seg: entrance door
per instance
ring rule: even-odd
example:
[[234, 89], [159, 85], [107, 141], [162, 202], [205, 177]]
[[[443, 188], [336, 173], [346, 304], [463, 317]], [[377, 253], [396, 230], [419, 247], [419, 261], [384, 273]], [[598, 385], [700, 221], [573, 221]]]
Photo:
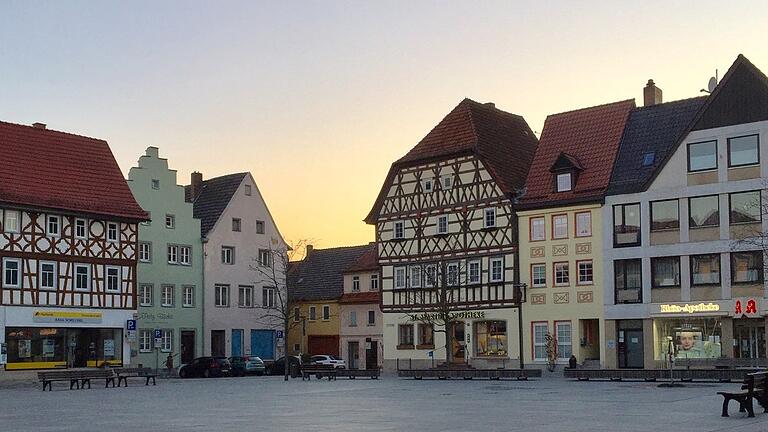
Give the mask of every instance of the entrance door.
[[243, 329], [232, 329], [232, 337], [231, 356], [242, 356], [243, 338]]
[[619, 341], [618, 345], [619, 359], [619, 368], [643, 368], [644, 359], [643, 340], [643, 332], [639, 329], [629, 329], [625, 330], [619, 330]]
[[465, 363], [465, 325], [463, 321], [458, 321], [453, 323], [453, 363]]
[[373, 369], [378, 369], [378, 342], [370, 339], [366, 339], [366, 359], [365, 357], [366, 365], [366, 369], [370, 370]]
[[180, 348], [181, 350], [180, 361], [182, 364], [186, 364], [191, 363], [195, 356], [195, 331], [181, 331]]
[[734, 320], [734, 358], [751, 359], [766, 358], [766, 349], [765, 328], [763, 320], [745, 319]]
[[225, 356], [226, 352], [225, 347], [225, 330], [211, 330], [211, 356], [221, 357]]
[[359, 342], [355, 341], [356, 342], [348, 342], [348, 364], [350, 369], [359, 369]]
[[264, 360], [270, 360], [275, 358], [275, 332], [272, 330], [251, 330], [251, 355], [257, 356]]

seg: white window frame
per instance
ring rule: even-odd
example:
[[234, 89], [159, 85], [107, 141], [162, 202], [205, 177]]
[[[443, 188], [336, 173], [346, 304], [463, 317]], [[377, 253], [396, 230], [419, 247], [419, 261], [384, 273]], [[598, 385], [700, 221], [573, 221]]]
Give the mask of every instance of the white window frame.
[[148, 353], [152, 351], [152, 330], [148, 329], [139, 329], [139, 352], [144, 353]]
[[[40, 261], [40, 271], [38, 275], [38, 285], [39, 289], [44, 290], [56, 290], [58, 281], [57, 262], [53, 261]], [[44, 266], [48, 266], [52, 266], [51, 272], [51, 285], [44, 285], [44, 276], [46, 272], [43, 269]]]
[[[577, 285], [592, 285], [594, 282], [594, 265], [592, 260], [585, 260], [581, 261], [577, 261]], [[582, 280], [582, 264], [587, 264], [591, 267], [590, 276], [590, 280], [585, 280], [587, 279]]]
[[360, 290], [360, 277], [358, 276], [352, 276], [352, 288], [351, 288], [353, 292], [359, 292]]
[[151, 179], [151, 188], [154, 190], [159, 190], [160, 188], [160, 180], [158, 179]]
[[[117, 243], [119, 240], [119, 224], [114, 222], [109, 222], [107, 223], [106, 232], [106, 237], [107, 241], [113, 243]], [[112, 232], [114, 232], [114, 236], [111, 235]]]
[[247, 184], [245, 185], [244, 186], [244, 194], [247, 196], [251, 196], [252, 194], [252, 192], [251, 185]]
[[448, 215], [441, 215], [437, 217], [437, 231], [436, 229], [437, 234], [446, 234], [449, 232], [448, 225], [449, 227], [448, 220]]
[[357, 316], [356, 311], [353, 310], [349, 312], [349, 327], [357, 327]]
[[[529, 241], [546, 241], [546, 220], [544, 216], [540, 216], [538, 217], [534, 217], [530, 219], [530, 224]], [[540, 236], [537, 231], [537, 227], [540, 227]]]
[[441, 181], [442, 185], [442, 189], [452, 189], [453, 187], [453, 175], [443, 175]]
[[[5, 209], [4, 212], [4, 222], [3, 226], [5, 232], [10, 233], [19, 233], [21, 230], [21, 220], [22, 216], [20, 211], [14, 210], [9, 210]], [[10, 220], [13, 220], [13, 224], [9, 223]], [[13, 228], [9, 228], [9, 225], [13, 225]], [[12, 215], [16, 217], [8, 217]]]
[[179, 254], [178, 263], [183, 266], [191, 266], [191, 246], [184, 245], [180, 245], [178, 248]]
[[229, 285], [221, 284], [215, 284], [214, 289], [215, 290], [214, 297], [214, 301], [215, 307], [229, 307], [230, 304]]
[[259, 249], [259, 265], [263, 267], [270, 268], [272, 267], [272, 255], [271, 250], [267, 249]]
[[[531, 287], [546, 287], [546, 275], [547, 263], [535, 263], [531, 265]], [[543, 279], [544, 279], [543, 283], [536, 283], [536, 268], [540, 268], [543, 269]]]
[[407, 281], [408, 277], [407, 272], [407, 267], [403, 266], [395, 267], [393, 271], [393, 284], [394, 288], [399, 289], [403, 289], [407, 288]]
[[370, 326], [375, 326], [376, 324], [376, 317], [375, 310], [369, 310], [368, 313], [367, 325]]
[[[161, 287], [161, 307], [165, 307], [167, 308], [174, 307], [175, 301], [175, 285], [167, 284], [163, 284]], [[170, 302], [168, 299], [167, 293], [170, 293]]]
[[[105, 292], [114, 293], [121, 293], [121, 268], [116, 266], [104, 266], [104, 278], [105, 282], [104, 287]], [[110, 282], [112, 278], [116, 278], [115, 283], [116, 286], [114, 288], [110, 288]], [[117, 273], [113, 275], [109, 274], [115, 272]]]
[[276, 288], [272, 287], [262, 287], [262, 307], [272, 309], [276, 307]]
[[[21, 288], [22, 278], [22, 267], [21, 260], [16, 258], [3, 258], [3, 286], [10, 288]], [[15, 283], [7, 283], [7, 278], [9, 269], [7, 263], [12, 262], [16, 264], [15, 273]]]
[[405, 237], [405, 229], [404, 222], [402, 221], [395, 221], [393, 224], [393, 238], [396, 239], [404, 239]]
[[[504, 267], [504, 259], [501, 257], [493, 257], [489, 259], [489, 278], [490, 282], [502, 282], [505, 280], [504, 275], [505, 270]], [[497, 264], [498, 266], [499, 273], [498, 277], [496, 276], [495, 267]]]
[[437, 268], [435, 264], [429, 264], [424, 266], [424, 270], [422, 276], [424, 283], [423, 282], [424, 287], [433, 287], [439, 284], [439, 282], [437, 279]]
[[46, 215], [46, 235], [53, 237], [61, 237], [62, 220], [59, 216], [55, 215]]
[[[573, 338], [572, 325], [570, 321], [555, 321], [554, 325], [555, 327], [555, 335], [557, 346], [557, 359], [561, 361], [565, 361], [569, 360], [573, 348], [572, 345]], [[561, 336], [560, 332], [561, 328], [567, 328], [568, 337], [568, 341], [564, 342]], [[566, 352], [560, 347], [568, 347], [570, 352]]]
[[167, 246], [167, 263], [170, 264], [178, 264], [178, 245], [174, 245], [170, 244], [168, 245]]
[[328, 305], [323, 305], [322, 308], [322, 320], [325, 321], [329, 321], [330, 319], [330, 306]]
[[409, 283], [411, 288], [421, 288], [422, 284], [422, 270], [421, 265], [415, 265], [409, 266]]
[[182, 307], [189, 308], [194, 307], [195, 303], [195, 285], [182, 285]]
[[[549, 331], [547, 322], [533, 322], [531, 328], [532, 334], [531, 336], [533, 344], [532, 356], [534, 361], [547, 361], [546, 344], [546, 335]], [[536, 330], [537, 328], [541, 329], [542, 327], [544, 330], [541, 341], [537, 341], [537, 334]], [[543, 357], [536, 357], [536, 347], [541, 347], [544, 355]]]
[[139, 284], [139, 306], [146, 307], [151, 307], [153, 304], [153, 284]]
[[[85, 292], [91, 291], [91, 269], [90, 265], [84, 264], [74, 264], [73, 269], [73, 285], [74, 291]], [[85, 268], [86, 270], [85, 277], [86, 275], [86, 288], [78, 287], [78, 269]]]
[[369, 290], [372, 291], [378, 291], [379, 289], [379, 275], [377, 274], [372, 274], [370, 277], [370, 281]]
[[[570, 286], [570, 273], [569, 262], [557, 262], [553, 264], [553, 281], [555, 286]], [[562, 268], [563, 266], [566, 270], [567, 282], [558, 282], [559, 278], [558, 273], [558, 267]]]
[[[575, 212], [575, 237], [588, 237], [592, 236], [592, 228], [591, 211], [585, 211], [581, 212]], [[586, 215], [586, 228], [588, 229], [582, 231], [583, 225], [585, 222], [583, 218]]]
[[460, 277], [460, 267], [458, 262], [451, 262], [446, 265], [446, 286], [455, 286], [459, 285]]
[[[74, 234], [75, 238], [80, 239], [88, 239], [88, 223], [86, 219], [77, 218], [79, 219], [75, 219], [74, 228]], [[82, 236], [78, 232], [82, 226]]]
[[565, 192], [573, 190], [573, 176], [571, 172], [565, 173], [560, 173], [556, 175], [556, 192]]
[[468, 260], [467, 265], [467, 284], [477, 284], [481, 283], [482, 279], [482, 269], [481, 260], [477, 259]]
[[139, 245], [139, 256], [138, 258], [139, 262], [150, 263], [152, 260], [152, 242], [139, 242], [138, 247]]
[[239, 285], [238, 288], [238, 307], [243, 308], [253, 308], [253, 296], [254, 286]]
[[[552, 239], [568, 239], [568, 225], [569, 223], [567, 214], [552, 215]], [[558, 229], [562, 229], [562, 233], [558, 235]]]
[[260, 220], [257, 220], [255, 223], [256, 234], [264, 234], [265, 232], [265, 222]]
[[434, 179], [430, 177], [422, 179], [423, 191], [423, 192], [428, 193], [430, 193], [434, 191]]
[[165, 225], [166, 229], [175, 229], [175, 215], [171, 214], [166, 214], [165, 217]]
[[162, 329], [161, 338], [161, 352], [168, 353], [173, 351], [173, 329]]
[[235, 265], [235, 248], [231, 246], [221, 246], [221, 260], [222, 264], [229, 265]]
[[497, 210], [494, 206], [490, 208], [485, 208], [483, 212], [484, 217], [483, 218], [483, 224], [484, 228], [495, 228], [497, 225]]

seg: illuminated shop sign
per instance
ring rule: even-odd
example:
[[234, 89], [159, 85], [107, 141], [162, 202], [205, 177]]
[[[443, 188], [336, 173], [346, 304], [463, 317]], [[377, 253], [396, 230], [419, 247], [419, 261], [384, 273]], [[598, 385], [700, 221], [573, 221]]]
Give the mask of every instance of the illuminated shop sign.
[[[472, 319], [485, 318], [485, 311], [462, 311], [464, 312], [449, 313], [448, 316], [449, 319]], [[442, 320], [442, 315], [438, 313], [424, 313], [413, 317], [413, 321], [427, 321]]]
[[33, 322], [40, 323], [82, 324], [85, 323], [102, 323], [102, 312], [76, 312], [54, 311], [45, 311], [35, 310], [33, 313]]
[[744, 298], [738, 298], [734, 299], [733, 315], [736, 317], [757, 317], [761, 316], [760, 308], [759, 299], [752, 297], [748, 297]]
[[682, 305], [672, 304], [660, 304], [660, 313], [681, 314], [685, 313], [690, 314], [712, 312], [720, 312], [720, 305], [715, 303], [709, 302], [711, 303], [686, 304]]

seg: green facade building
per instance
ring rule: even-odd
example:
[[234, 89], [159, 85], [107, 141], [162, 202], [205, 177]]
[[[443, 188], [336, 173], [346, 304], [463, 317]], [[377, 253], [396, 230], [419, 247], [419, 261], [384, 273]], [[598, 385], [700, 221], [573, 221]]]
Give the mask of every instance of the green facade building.
[[200, 219], [193, 218], [193, 205], [185, 201], [184, 187], [177, 184], [177, 171], [168, 168], [167, 160], [159, 157], [158, 147], [148, 147], [145, 154], [139, 158], [138, 166], [130, 169], [128, 183], [137, 201], [143, 209], [150, 213], [151, 221], [139, 224], [137, 302], [138, 306], [136, 339], [132, 343], [131, 363], [154, 368], [163, 368], [169, 354], [173, 355], [173, 366], [190, 362], [194, 357], [202, 355], [203, 267]]

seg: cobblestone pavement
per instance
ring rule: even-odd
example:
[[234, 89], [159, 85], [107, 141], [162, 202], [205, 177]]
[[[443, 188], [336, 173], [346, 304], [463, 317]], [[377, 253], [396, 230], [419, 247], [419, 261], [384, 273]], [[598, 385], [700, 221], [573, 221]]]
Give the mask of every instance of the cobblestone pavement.
[[527, 381], [467, 381], [407, 380], [388, 377], [380, 380], [292, 381], [285, 383], [280, 376], [196, 380], [159, 380], [156, 387], [146, 387], [134, 379], [129, 388], [104, 389], [95, 383], [93, 390], [69, 391], [63, 382], [56, 385], [53, 392], [44, 392], [30, 385], [0, 388], [0, 431], [267, 431], [559, 431], [693, 431], [698, 432], [727, 430], [731, 432], [768, 431], [768, 415], [758, 408], [756, 417], [750, 420], [733, 405], [730, 418], [720, 418], [721, 398], [716, 391], [738, 389], [738, 384], [690, 383], [683, 388], [663, 389], [652, 383], [578, 382], [555, 378]]

